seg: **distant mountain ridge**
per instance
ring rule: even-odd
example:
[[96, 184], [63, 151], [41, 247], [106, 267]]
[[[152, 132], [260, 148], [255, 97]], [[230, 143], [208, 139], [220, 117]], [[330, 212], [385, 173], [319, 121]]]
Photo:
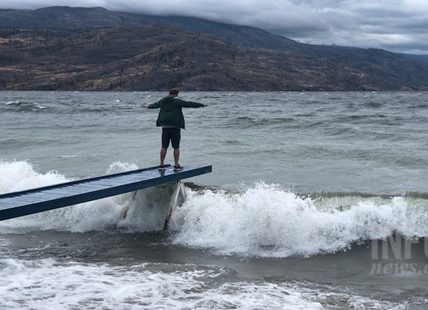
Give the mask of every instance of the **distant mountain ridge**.
[[426, 63], [428, 64], [428, 55], [424, 55], [408, 54], [401, 54], [408, 58], [410, 58], [421, 62]]
[[3, 12], [0, 11], [0, 27], [6, 27], [32, 29], [73, 29], [98, 27], [129, 26], [141, 24], [145, 25], [150, 24], [164, 24], [174, 26], [192, 31], [218, 35], [227, 39], [239, 46], [258, 47], [262, 46], [266, 48], [283, 48], [292, 46], [297, 47], [301, 44], [284, 37], [273, 35], [260, 29], [252, 27], [232, 25], [210, 21], [192, 17], [172, 16], [158, 16], [109, 11], [101, 7], [91, 8], [77, 8], [57, 6], [33, 10], [15, 10]]
[[[0, 79], [0, 89], [109, 89], [124, 90], [147, 89], [165, 89], [173, 85], [189, 89], [212, 90], [428, 90], [428, 68], [423, 56], [415, 57], [393, 53], [377, 49], [366, 49], [302, 44], [290, 39], [269, 33], [258, 28], [225, 24], [191, 17], [172, 16], [155, 16], [109, 11], [103, 8], [48, 7], [36, 10], [0, 10], [0, 63], [5, 74]], [[135, 63], [135, 59], [147, 57], [147, 63], [143, 66], [136, 64], [135, 70], [122, 71], [119, 82], [112, 78], [111, 74], [98, 69], [93, 53], [110, 56], [102, 59], [112, 66]], [[55, 79], [50, 85], [44, 65], [53, 68], [55, 62], [69, 63], [68, 74], [51, 72]], [[163, 58], [165, 63], [175, 63], [174, 71], [166, 66], [160, 66], [150, 60], [147, 53], [158, 54], [151, 60]], [[34, 76], [31, 83], [20, 82], [19, 72], [27, 75], [31, 66]], [[128, 39], [129, 54], [115, 48], [115, 44], [123, 44], [123, 37]], [[82, 51], [81, 57], [74, 57], [77, 41]], [[71, 85], [68, 79], [73, 75], [81, 77]], [[142, 69], [144, 73], [138, 81], [133, 78]], [[15, 55], [14, 50], [18, 49], [18, 41], [22, 55]], [[183, 39], [200, 43], [192, 45], [187, 44]], [[69, 82], [59, 83], [61, 76]], [[144, 46], [149, 41], [155, 45]], [[15, 82], [9, 81], [12, 75]], [[102, 83], [108, 79], [111, 83]], [[140, 36], [145, 32], [146, 38]], [[62, 49], [58, 49], [59, 41]]]

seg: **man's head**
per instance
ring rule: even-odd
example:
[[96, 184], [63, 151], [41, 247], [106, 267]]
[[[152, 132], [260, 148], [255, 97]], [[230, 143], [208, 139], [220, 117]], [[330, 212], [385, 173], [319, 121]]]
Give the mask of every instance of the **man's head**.
[[174, 88], [170, 90], [169, 94], [173, 96], [178, 96], [179, 90], [176, 88]]

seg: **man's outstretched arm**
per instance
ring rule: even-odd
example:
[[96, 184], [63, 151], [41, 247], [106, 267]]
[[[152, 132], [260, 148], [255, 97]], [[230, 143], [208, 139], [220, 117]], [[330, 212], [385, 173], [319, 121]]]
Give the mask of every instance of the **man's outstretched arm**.
[[180, 103], [182, 107], [188, 107], [193, 108], [206, 107], [210, 105], [211, 104], [207, 104], [209, 103], [204, 104], [196, 102], [181, 100], [180, 99]]
[[151, 109], [160, 108], [160, 106], [159, 102], [159, 101], [152, 104], [144, 104], [143, 106], [146, 108]]

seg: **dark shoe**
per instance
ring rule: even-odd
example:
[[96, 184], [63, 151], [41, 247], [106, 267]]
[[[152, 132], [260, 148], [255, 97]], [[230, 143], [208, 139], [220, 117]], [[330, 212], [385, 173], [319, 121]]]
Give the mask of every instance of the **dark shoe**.
[[174, 171], [179, 171], [183, 170], [183, 167], [179, 165], [175, 166], [174, 167]]
[[160, 165], [159, 167], [158, 165], [158, 170], [162, 171], [166, 169], [166, 166], [164, 165]]

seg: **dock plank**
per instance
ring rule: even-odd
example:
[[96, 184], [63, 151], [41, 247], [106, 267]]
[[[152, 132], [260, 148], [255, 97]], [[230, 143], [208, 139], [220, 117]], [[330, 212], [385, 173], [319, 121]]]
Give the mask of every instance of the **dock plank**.
[[181, 171], [176, 172], [169, 166], [165, 171], [158, 171], [157, 167], [146, 168], [127, 172], [91, 178], [18, 192], [14, 192], [0, 195], [0, 220], [5, 220], [21, 216], [47, 211], [76, 204], [134, 191], [145, 188], [173, 182], [192, 177], [212, 172], [212, 166], [196, 167], [186, 167]]

